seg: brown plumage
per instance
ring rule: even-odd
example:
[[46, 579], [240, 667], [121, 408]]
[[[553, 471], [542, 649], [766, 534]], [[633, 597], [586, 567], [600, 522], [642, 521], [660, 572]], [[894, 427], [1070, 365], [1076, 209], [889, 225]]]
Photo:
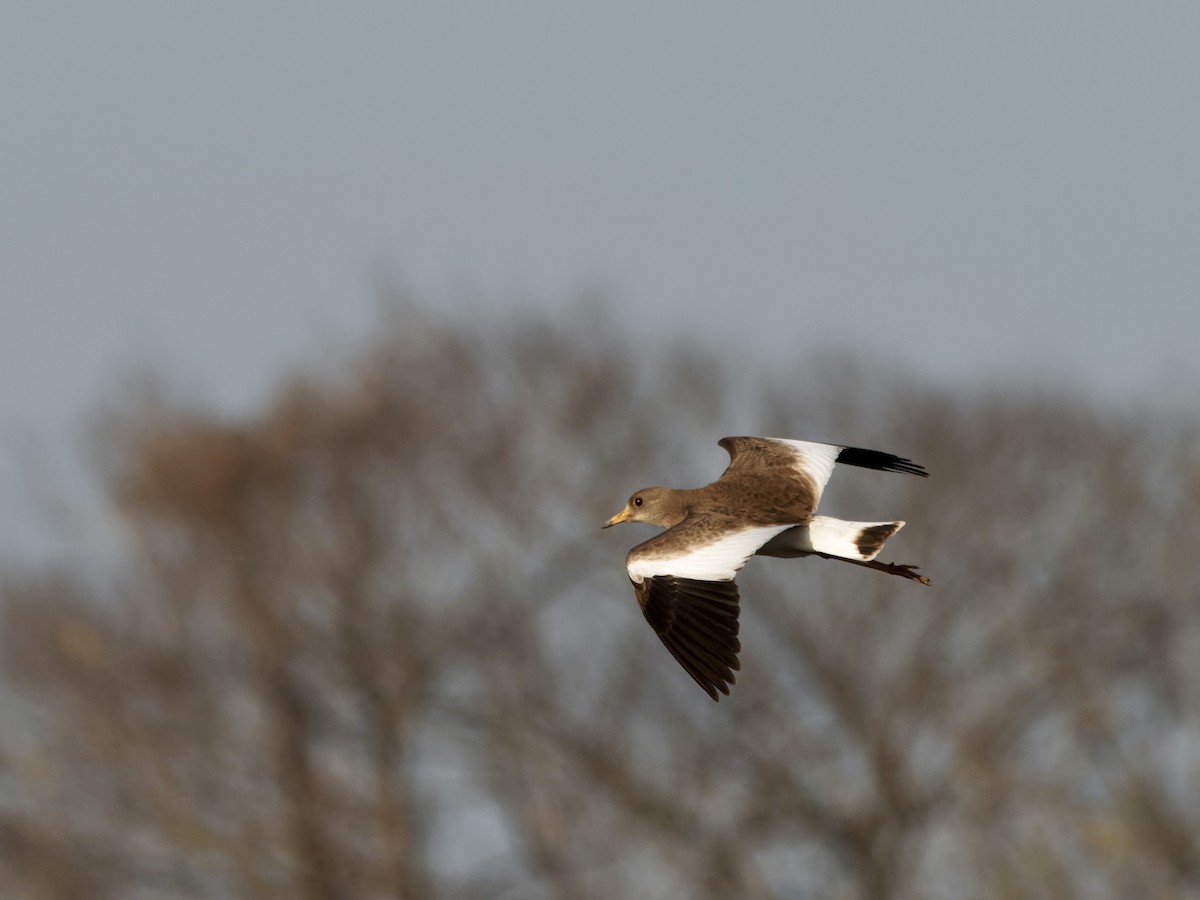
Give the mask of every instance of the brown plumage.
[[824, 488], [836, 463], [927, 476], [923, 468], [910, 460], [878, 451], [790, 440], [753, 437], [726, 437], [719, 442], [730, 454], [730, 463], [718, 481], [698, 489], [647, 488], [632, 495], [623, 511], [606, 522], [604, 528], [627, 521], [644, 522], [667, 530], [635, 547], [627, 554], [626, 567], [643, 614], [672, 655], [715, 701], [729, 690], [739, 666], [738, 612], [739, 596], [734, 577], [749, 557], [756, 554], [784, 557], [813, 555], [844, 561], [929, 584], [913, 567], [873, 561], [885, 542], [905, 524], [900, 521], [867, 523], [843, 521], [815, 515]]

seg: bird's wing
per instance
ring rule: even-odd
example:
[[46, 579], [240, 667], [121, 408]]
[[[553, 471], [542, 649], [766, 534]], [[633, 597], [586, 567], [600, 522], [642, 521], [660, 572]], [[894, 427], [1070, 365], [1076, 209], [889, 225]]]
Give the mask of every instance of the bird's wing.
[[740, 668], [738, 654], [740, 650], [738, 614], [738, 588], [734, 581], [703, 581], [665, 575], [646, 578], [635, 586], [636, 597], [644, 615], [670, 653], [713, 700], [719, 700], [718, 691], [729, 695], [729, 685], [735, 682], [734, 672]]
[[728, 695], [738, 664], [738, 589], [732, 579], [753, 553], [789, 525], [741, 528], [725, 517], [692, 514], [676, 526], [632, 549], [627, 558], [627, 570], [644, 616], [675, 659], [715, 701], [719, 691]]
[[746, 527], [737, 521], [724, 516], [692, 512], [679, 524], [634, 547], [627, 556], [627, 571], [631, 580], [638, 583], [647, 578], [668, 575], [704, 581], [721, 581], [732, 580], [745, 563], [762, 545], [795, 523]]
[[837, 463], [891, 472], [907, 473], [928, 477], [924, 468], [908, 459], [880, 451], [822, 443], [785, 439], [742, 436], [723, 438], [719, 443], [730, 455], [730, 462], [720, 479], [736, 479], [742, 476], [754, 476], [790, 474], [811, 493], [811, 512], [815, 512], [824, 489]]

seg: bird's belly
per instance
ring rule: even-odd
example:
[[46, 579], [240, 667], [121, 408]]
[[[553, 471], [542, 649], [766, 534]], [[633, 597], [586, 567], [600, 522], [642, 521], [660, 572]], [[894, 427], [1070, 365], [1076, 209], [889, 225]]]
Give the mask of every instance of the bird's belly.
[[813, 547], [810, 539], [809, 528], [807, 524], [794, 526], [773, 537], [757, 550], [755, 555], [759, 555], [782, 558], [794, 558], [808, 555], [813, 552]]

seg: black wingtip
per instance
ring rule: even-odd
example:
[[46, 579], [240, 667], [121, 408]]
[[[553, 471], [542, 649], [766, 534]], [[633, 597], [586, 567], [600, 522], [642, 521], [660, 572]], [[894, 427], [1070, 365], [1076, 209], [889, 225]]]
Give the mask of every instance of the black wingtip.
[[908, 459], [884, 452], [854, 447], [846, 447], [841, 449], [836, 461], [838, 463], [888, 472], [911, 474], [923, 477], [928, 477], [928, 472], [920, 465]]

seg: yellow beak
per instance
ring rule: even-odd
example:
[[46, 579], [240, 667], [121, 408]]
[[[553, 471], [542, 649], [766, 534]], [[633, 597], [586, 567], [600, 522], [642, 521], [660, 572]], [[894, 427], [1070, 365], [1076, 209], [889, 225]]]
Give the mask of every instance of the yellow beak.
[[601, 527], [605, 528], [631, 520], [631, 515], [627, 506], [624, 510], [611, 518]]

